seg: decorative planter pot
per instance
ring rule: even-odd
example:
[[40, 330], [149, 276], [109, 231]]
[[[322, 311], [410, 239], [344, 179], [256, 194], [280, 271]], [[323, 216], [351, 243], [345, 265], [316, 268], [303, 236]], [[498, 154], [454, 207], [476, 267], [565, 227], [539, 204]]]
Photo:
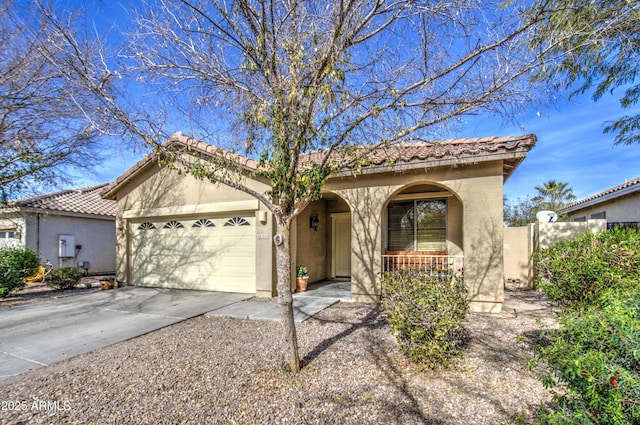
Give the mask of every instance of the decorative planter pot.
[[305, 292], [307, 289], [307, 285], [309, 278], [310, 277], [298, 277], [296, 281], [296, 292]]

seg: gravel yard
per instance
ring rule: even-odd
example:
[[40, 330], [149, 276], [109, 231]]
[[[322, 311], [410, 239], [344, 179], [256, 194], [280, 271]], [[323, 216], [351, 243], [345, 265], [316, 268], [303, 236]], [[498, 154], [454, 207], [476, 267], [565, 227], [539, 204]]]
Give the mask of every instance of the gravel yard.
[[22, 289], [11, 293], [6, 297], [0, 299], [0, 308], [6, 308], [29, 304], [36, 302], [44, 301], [48, 299], [58, 299], [93, 292], [100, 291], [100, 276], [91, 276], [89, 277], [83, 277], [75, 288], [66, 290], [59, 290], [47, 285], [44, 283], [35, 283], [27, 285]]
[[0, 424], [209, 424], [256, 424], [260, 423], [323, 424], [500, 424], [534, 414], [540, 405], [549, 401], [550, 395], [523, 365], [531, 353], [531, 345], [541, 328], [554, 325], [553, 314], [540, 294], [526, 291], [509, 291], [503, 314], [470, 314], [466, 326], [472, 335], [465, 357], [449, 370], [421, 371], [404, 360], [378, 306], [369, 304], [339, 303], [297, 326], [303, 369], [298, 375], [287, 374], [279, 368], [281, 352], [280, 326], [276, 323], [201, 316], [122, 343], [5, 380], [0, 385]]

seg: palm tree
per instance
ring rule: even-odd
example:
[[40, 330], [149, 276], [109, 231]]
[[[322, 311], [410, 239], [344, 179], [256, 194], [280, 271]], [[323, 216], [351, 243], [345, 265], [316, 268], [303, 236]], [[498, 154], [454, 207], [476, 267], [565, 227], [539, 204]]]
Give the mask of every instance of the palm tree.
[[563, 208], [576, 198], [571, 187], [567, 183], [554, 180], [549, 180], [541, 186], [537, 186], [534, 188], [538, 191], [538, 195], [534, 196], [532, 199], [537, 206], [539, 210], [546, 210], [557, 211]]

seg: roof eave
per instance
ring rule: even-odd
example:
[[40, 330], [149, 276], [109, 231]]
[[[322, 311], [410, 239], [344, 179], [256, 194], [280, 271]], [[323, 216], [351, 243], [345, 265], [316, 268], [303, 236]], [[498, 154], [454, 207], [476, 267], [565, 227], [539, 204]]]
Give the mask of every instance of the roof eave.
[[506, 163], [503, 159], [503, 185], [507, 181], [510, 176], [516, 171], [522, 162], [523, 162], [527, 155], [527, 151], [525, 151], [513, 156], [513, 163]]
[[[373, 165], [365, 167], [356, 174], [363, 175], [391, 172], [400, 172], [426, 168], [445, 167], [453, 167], [477, 164], [481, 162], [498, 161], [503, 160], [503, 169], [504, 181], [508, 178], [525, 158], [528, 150], [524, 149], [512, 150], [498, 153], [484, 153], [486, 154], [456, 156], [439, 158], [430, 158], [422, 160], [415, 160], [388, 165]], [[354, 175], [354, 169], [344, 169], [336, 174], [334, 177], [345, 177]], [[504, 162], [508, 160], [512, 160], [507, 170], [504, 166]]]
[[[151, 152], [128, 170], [111, 184], [107, 186], [101, 194], [102, 198], [112, 200], [116, 200], [118, 191], [142, 172], [147, 169], [152, 165], [157, 163], [157, 156], [155, 152]], [[189, 144], [187, 140], [193, 140], [188, 138], [184, 141], [185, 136], [175, 135], [162, 145], [166, 150], [175, 145], [181, 145], [187, 148], [189, 152], [193, 152], [202, 155], [212, 157], [216, 156], [217, 152], [211, 152], [205, 149], [200, 148], [195, 144]], [[238, 161], [239, 168], [247, 172], [255, 172], [255, 169]], [[238, 155], [239, 159], [243, 157]]]
[[22, 214], [51, 215], [83, 218], [87, 218], [113, 221], [116, 218], [115, 215], [86, 213], [68, 211], [42, 208], [24, 207], [11, 207], [13, 208], [0, 209], [0, 215], [17, 213]]
[[563, 214], [567, 214], [594, 206], [603, 203], [613, 200], [617, 198], [632, 194], [640, 191], [640, 186], [634, 185], [604, 195], [584, 202], [578, 203], [572, 206], [559, 210]]
[[100, 194], [103, 199], [112, 200], [117, 200], [117, 192], [144, 170], [148, 168], [156, 162], [156, 158], [154, 153], [150, 153], [119, 177], [112, 183], [105, 188]]

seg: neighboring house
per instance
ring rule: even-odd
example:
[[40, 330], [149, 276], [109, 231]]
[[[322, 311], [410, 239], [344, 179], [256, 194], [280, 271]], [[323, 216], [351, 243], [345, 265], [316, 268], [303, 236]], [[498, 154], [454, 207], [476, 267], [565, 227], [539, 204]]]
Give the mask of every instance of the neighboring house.
[[637, 178], [606, 190], [581, 200], [572, 203], [559, 212], [567, 215], [570, 221], [574, 221], [578, 222], [593, 219], [607, 219], [607, 227], [625, 227], [640, 228], [640, 178]]
[[92, 274], [113, 273], [115, 269], [115, 222], [116, 202], [101, 198], [100, 193], [107, 185], [103, 184], [95, 186], [57, 192], [9, 202], [6, 206], [0, 207], [0, 246], [27, 247], [39, 253], [42, 264], [48, 261], [55, 267], [73, 266]]
[[[476, 311], [500, 311], [503, 299], [503, 184], [535, 144], [535, 135], [517, 137], [463, 139], [397, 145], [371, 156], [371, 162], [360, 174], [347, 170], [327, 180], [321, 199], [310, 204], [297, 219], [292, 229], [292, 266], [303, 265], [308, 268], [311, 282], [343, 277], [350, 280], [353, 299], [357, 301], [378, 301], [380, 296], [380, 275], [385, 269], [421, 266], [425, 269], [450, 266], [457, 273], [464, 273], [472, 309]], [[274, 296], [276, 292], [275, 252], [273, 239], [276, 229], [272, 214], [254, 198], [243, 192], [158, 166], [154, 154], [150, 154], [110, 185], [103, 193], [104, 198], [117, 201], [117, 280], [124, 285], [158, 286], [248, 293], [260, 296]], [[219, 150], [213, 146], [176, 134], [166, 144], [168, 149], [181, 149], [202, 157], [214, 156]], [[262, 193], [271, 189], [267, 180], [247, 180], [251, 188]], [[249, 170], [257, 165], [253, 161], [242, 157], [242, 163]], [[399, 158], [394, 164], [390, 165], [389, 158]]]

